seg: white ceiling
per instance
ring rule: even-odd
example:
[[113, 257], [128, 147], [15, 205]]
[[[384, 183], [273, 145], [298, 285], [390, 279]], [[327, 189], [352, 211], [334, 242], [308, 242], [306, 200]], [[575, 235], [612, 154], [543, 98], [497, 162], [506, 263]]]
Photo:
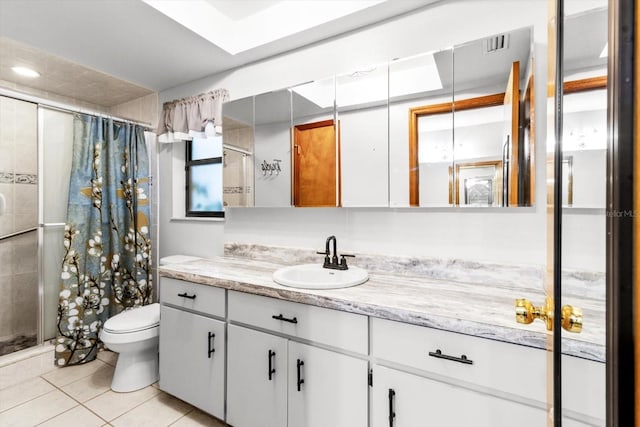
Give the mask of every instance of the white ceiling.
[[[438, 0], [389, 0], [352, 14], [238, 54], [232, 55], [194, 33], [140, 0], [0, 0], [0, 37], [5, 37], [75, 63], [155, 91], [161, 91], [194, 80], [259, 60], [408, 12]], [[268, 0], [206, 0], [222, 13], [234, 19], [243, 19], [283, 2]], [[3, 57], [4, 67], [10, 66], [11, 58]], [[186, 8], [194, 0], [182, 0]]]

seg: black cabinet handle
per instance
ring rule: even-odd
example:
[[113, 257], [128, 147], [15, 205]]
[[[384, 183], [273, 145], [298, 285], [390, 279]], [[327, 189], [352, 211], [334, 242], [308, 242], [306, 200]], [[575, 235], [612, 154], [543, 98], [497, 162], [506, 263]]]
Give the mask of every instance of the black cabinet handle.
[[268, 378], [270, 382], [272, 379], [272, 375], [276, 372], [275, 368], [272, 367], [272, 358], [275, 359], [276, 352], [269, 349], [268, 354]]
[[389, 407], [389, 427], [393, 427], [396, 414], [394, 411], [394, 408], [395, 392], [393, 389], [389, 389], [388, 393]]
[[473, 364], [473, 361], [467, 358], [467, 356], [463, 354], [459, 357], [452, 356], [448, 355], [442, 353], [440, 349], [438, 349], [434, 352], [429, 352], [428, 354], [432, 357], [444, 359], [461, 363], [466, 364]]
[[299, 323], [298, 322], [296, 317], [291, 318], [287, 318], [285, 317], [281, 314], [277, 315], [272, 315], [272, 318], [278, 320], [295, 324]]
[[196, 298], [196, 294], [190, 295], [189, 295], [185, 292], [183, 293], [179, 293], [178, 296], [181, 297], [194, 300]]
[[305, 365], [304, 364], [303, 360], [297, 359], [297, 390], [298, 392], [301, 391], [301, 384], [305, 383], [304, 382], [304, 379], [301, 378], [301, 366]]
[[215, 351], [215, 348], [213, 348], [213, 341], [215, 337], [215, 334], [211, 332], [208, 332], [208, 358], [211, 358], [212, 353], [216, 352]]

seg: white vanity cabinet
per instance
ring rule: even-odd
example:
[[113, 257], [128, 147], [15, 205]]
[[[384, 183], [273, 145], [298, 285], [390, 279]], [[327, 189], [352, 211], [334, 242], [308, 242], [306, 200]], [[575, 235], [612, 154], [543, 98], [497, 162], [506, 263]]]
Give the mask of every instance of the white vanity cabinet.
[[289, 426], [322, 427], [367, 427], [368, 387], [367, 361], [293, 341], [289, 345], [289, 368], [288, 411]]
[[227, 422], [233, 426], [244, 427], [281, 427], [287, 425], [287, 379], [288, 341], [284, 338], [234, 325], [228, 325], [227, 409]]
[[605, 426], [606, 412], [606, 364], [566, 355], [562, 356], [562, 386], [563, 426], [577, 427], [584, 426]]
[[514, 425], [514, 419], [521, 426], [540, 426], [546, 424], [546, 412], [544, 408], [546, 385], [545, 367], [546, 359], [543, 351], [510, 344], [381, 319], [373, 319], [371, 328], [371, 353], [374, 358], [372, 396], [372, 427], [394, 427], [422, 425], [468, 425], [493, 427]]
[[372, 427], [411, 427], [423, 425], [445, 426], [504, 427], [516, 425], [526, 427], [537, 427], [545, 425], [545, 410], [506, 400], [486, 394], [456, 386], [448, 383], [377, 365], [374, 365], [373, 371], [372, 404]]
[[225, 324], [224, 320], [225, 290], [167, 278], [161, 278], [161, 300], [159, 358], [160, 379], [159, 384], [161, 389], [219, 418], [224, 420], [225, 378]]
[[[236, 427], [409, 427], [425, 425], [495, 427], [518, 425], [535, 427], [547, 424], [547, 354], [544, 350], [394, 321], [162, 277], [161, 282], [160, 359], [160, 388]], [[604, 426], [605, 410], [605, 364], [569, 356], [563, 356], [563, 417], [567, 426]]]
[[[368, 326], [367, 317], [349, 313], [243, 293], [229, 291], [228, 361], [227, 422], [238, 427], [284, 427], [366, 427], [368, 422], [367, 350]], [[355, 356], [344, 352], [359, 353], [361, 357]]]

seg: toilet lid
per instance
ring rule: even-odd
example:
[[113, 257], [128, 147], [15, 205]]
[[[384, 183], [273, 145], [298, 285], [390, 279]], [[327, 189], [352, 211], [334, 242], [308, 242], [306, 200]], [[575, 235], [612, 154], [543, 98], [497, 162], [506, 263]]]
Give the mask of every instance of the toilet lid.
[[108, 319], [103, 326], [103, 330], [113, 333], [126, 333], [144, 330], [157, 326], [159, 324], [160, 312], [160, 308], [158, 303], [148, 305], [124, 311]]

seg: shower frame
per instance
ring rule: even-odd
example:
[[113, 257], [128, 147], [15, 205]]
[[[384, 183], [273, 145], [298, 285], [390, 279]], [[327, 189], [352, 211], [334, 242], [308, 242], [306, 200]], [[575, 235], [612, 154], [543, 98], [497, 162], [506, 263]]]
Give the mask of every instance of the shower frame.
[[37, 107], [37, 190], [38, 196], [37, 207], [37, 227], [38, 287], [37, 333], [37, 339], [36, 346], [43, 344], [45, 340], [44, 333], [45, 322], [44, 313], [45, 298], [44, 275], [44, 233], [46, 228], [59, 227], [64, 227], [66, 223], [44, 223], [44, 180], [42, 179], [44, 170], [44, 159], [42, 154], [44, 150], [44, 118], [43, 109], [74, 114], [85, 114], [100, 117], [109, 118], [113, 120], [143, 126], [147, 130], [153, 132], [151, 124], [117, 117], [107, 113], [78, 107], [70, 104], [63, 103], [5, 88], [0, 88], [0, 96], [6, 97], [20, 101], [34, 103]]

